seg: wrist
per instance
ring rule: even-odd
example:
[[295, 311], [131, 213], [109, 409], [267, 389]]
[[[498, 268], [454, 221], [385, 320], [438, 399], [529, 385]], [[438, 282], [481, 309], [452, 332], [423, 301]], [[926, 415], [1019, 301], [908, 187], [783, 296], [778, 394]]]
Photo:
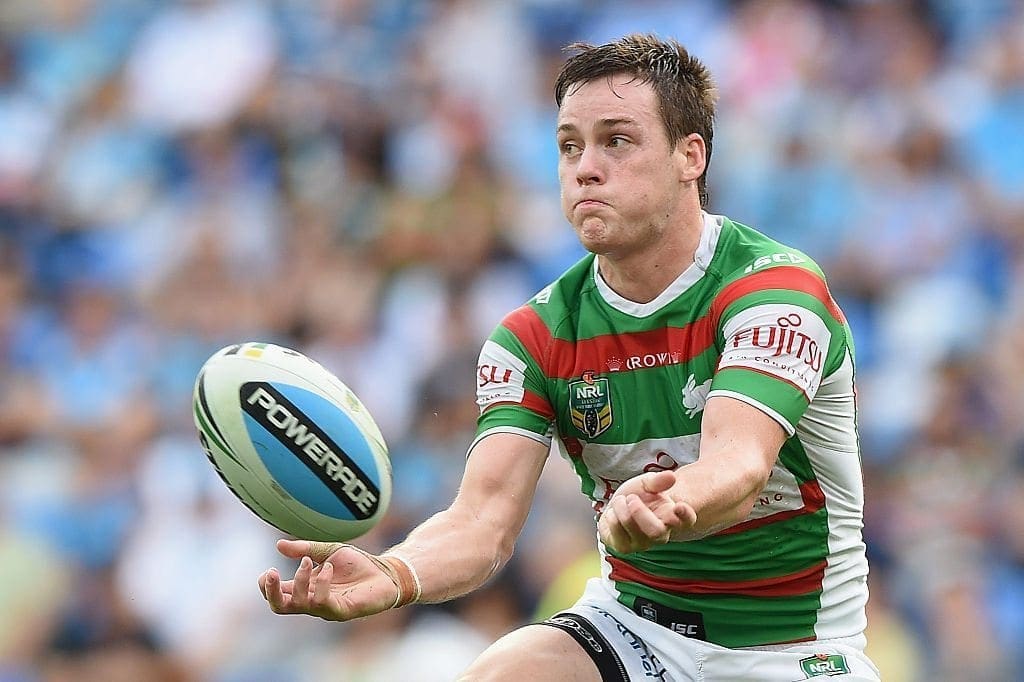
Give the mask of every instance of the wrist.
[[382, 554], [379, 558], [388, 568], [387, 572], [394, 582], [398, 589], [398, 593], [395, 603], [391, 608], [396, 608], [420, 601], [422, 594], [422, 586], [418, 575], [414, 567], [409, 560], [394, 554]]

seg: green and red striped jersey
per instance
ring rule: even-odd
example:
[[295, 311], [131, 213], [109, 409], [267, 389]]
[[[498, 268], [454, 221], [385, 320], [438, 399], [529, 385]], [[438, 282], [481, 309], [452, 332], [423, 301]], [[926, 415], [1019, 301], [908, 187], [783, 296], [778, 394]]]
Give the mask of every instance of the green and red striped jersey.
[[848, 325], [829, 292], [822, 272], [807, 256], [727, 218], [707, 214], [693, 264], [653, 301], [640, 304], [620, 297], [600, 278], [595, 257], [589, 254], [522, 307], [508, 314], [482, 347], [477, 378], [480, 413], [475, 444], [494, 432], [515, 433], [555, 446], [578, 474], [582, 491], [598, 510], [624, 480], [645, 472], [675, 469], [698, 459], [702, 410], [709, 396], [726, 395], [755, 406], [779, 422], [788, 436], [767, 484], [746, 521], [701, 539], [664, 545], [624, 556], [602, 547], [603, 575], [628, 607], [639, 597], [679, 611], [699, 614], [708, 641], [731, 648], [860, 635], [865, 626], [867, 564], [862, 536], [863, 488], [856, 431], [852, 339]]

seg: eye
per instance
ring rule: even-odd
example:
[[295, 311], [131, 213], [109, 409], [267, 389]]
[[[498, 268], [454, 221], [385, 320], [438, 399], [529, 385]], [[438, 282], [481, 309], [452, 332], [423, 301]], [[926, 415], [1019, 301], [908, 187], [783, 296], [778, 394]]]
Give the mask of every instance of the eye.
[[619, 135], [615, 135], [610, 138], [608, 142], [608, 146], [614, 148], [618, 148], [622, 147], [630, 141], [625, 136]]
[[560, 153], [565, 156], [571, 156], [579, 154], [581, 150], [580, 146], [576, 143], [572, 141], [564, 141], [559, 144]]

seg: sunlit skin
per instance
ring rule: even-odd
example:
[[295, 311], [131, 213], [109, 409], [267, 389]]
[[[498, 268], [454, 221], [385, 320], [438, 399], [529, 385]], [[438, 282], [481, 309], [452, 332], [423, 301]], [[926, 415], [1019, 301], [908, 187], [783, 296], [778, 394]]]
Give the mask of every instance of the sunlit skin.
[[645, 302], [652, 300], [692, 263], [693, 255], [699, 242], [702, 220], [697, 181], [706, 167], [705, 141], [696, 133], [684, 137], [672, 147], [658, 111], [658, 99], [652, 87], [624, 73], [601, 78], [568, 90], [559, 112], [557, 130], [562, 210], [585, 248], [598, 255], [602, 276], [613, 289], [630, 300]]

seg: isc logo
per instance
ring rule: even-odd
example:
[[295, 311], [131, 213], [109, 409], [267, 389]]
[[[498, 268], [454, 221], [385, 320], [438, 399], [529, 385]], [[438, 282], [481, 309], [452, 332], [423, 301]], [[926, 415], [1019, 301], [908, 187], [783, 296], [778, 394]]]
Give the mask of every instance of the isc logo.
[[671, 630], [679, 634], [689, 637], [698, 637], [700, 633], [697, 625], [695, 624], [679, 623], [673, 622], [670, 627]]
[[754, 271], [772, 264], [778, 264], [783, 263], [794, 264], [805, 263], [806, 259], [799, 255], [794, 253], [776, 253], [774, 254], [759, 257], [750, 265], [745, 268], [744, 273], [748, 274]]

